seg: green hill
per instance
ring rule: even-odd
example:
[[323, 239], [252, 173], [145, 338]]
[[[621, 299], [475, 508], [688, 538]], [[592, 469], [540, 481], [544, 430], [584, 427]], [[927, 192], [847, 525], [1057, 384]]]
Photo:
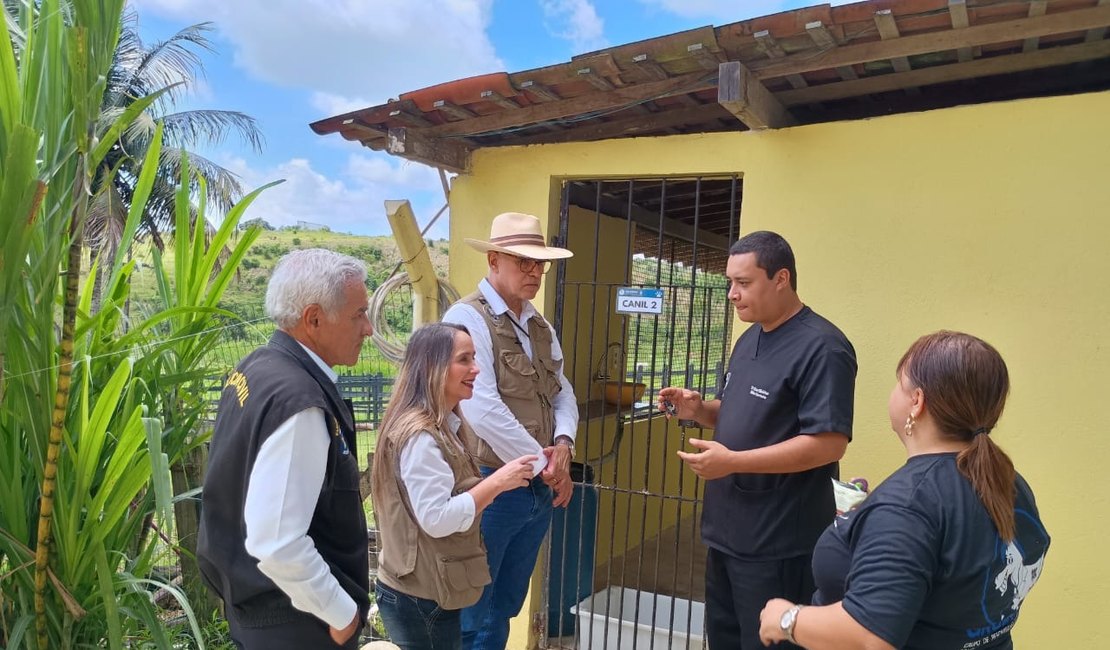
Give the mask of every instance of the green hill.
[[[362, 236], [318, 230], [286, 229], [264, 231], [254, 243], [241, 264], [240, 271], [227, 290], [220, 305], [246, 319], [262, 317], [265, 288], [273, 268], [281, 257], [292, 250], [310, 248], [324, 248], [355, 257], [366, 264], [368, 271], [368, 286], [372, 291], [388, 278], [400, 261], [400, 255], [392, 236]], [[133, 277], [133, 299], [139, 302], [151, 299], [155, 293], [154, 276], [149, 270], [152, 264], [149, 246], [139, 245], [136, 252], [137, 267]], [[433, 266], [440, 277], [446, 277], [448, 268], [448, 248], [446, 240], [428, 240], [428, 248]], [[172, 250], [167, 250], [164, 256], [165, 267], [171, 274], [173, 267]]]
[[[266, 286], [273, 268], [281, 257], [292, 250], [310, 248], [324, 248], [355, 257], [366, 264], [368, 272], [368, 287], [372, 292], [390, 277], [401, 259], [393, 238], [385, 236], [368, 237], [318, 230], [288, 229], [264, 231], [252, 245], [242, 263], [239, 272], [227, 289], [219, 306], [237, 315], [241, 321], [227, 324], [227, 333], [212, 351], [213, 360], [217, 368], [229, 368], [253, 348], [265, 341], [273, 330], [272, 324], [264, 317], [264, 301]], [[137, 265], [132, 277], [132, 308], [142, 310], [144, 302], [152, 302], [156, 293], [155, 278], [152, 269], [153, 260], [149, 243], [140, 243], [133, 248]], [[406, 290], [391, 292], [382, 316], [394, 331], [402, 333], [411, 329], [411, 295]], [[381, 374], [392, 376], [396, 368], [383, 357], [373, 344], [368, 342], [359, 363], [353, 368], [345, 371], [355, 374]], [[446, 240], [428, 240], [428, 250], [437, 275], [446, 278], [448, 267], [448, 248]], [[172, 277], [174, 265], [172, 247], [167, 247], [163, 260], [167, 271]]]

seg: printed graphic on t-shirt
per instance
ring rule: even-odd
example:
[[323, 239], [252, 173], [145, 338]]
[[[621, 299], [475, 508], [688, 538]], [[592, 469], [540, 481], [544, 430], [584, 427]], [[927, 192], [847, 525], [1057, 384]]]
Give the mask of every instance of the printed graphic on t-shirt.
[[1008, 542], [998, 539], [996, 555], [987, 574], [982, 605], [986, 626], [965, 630], [969, 641], [961, 647], [965, 649], [985, 647], [1010, 630], [1016, 621], [1021, 605], [1042, 573], [1047, 547], [1048, 534], [1036, 519], [1025, 510], [1015, 510], [1015, 523], [1018, 530], [1014, 540]]

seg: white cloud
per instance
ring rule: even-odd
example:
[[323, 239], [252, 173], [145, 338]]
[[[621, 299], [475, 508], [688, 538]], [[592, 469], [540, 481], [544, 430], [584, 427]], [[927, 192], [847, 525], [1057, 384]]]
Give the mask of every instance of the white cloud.
[[590, 0], [540, 0], [540, 4], [545, 16], [545, 25], [552, 35], [570, 41], [576, 51], [580, 52], [603, 48], [608, 45], [604, 35], [604, 24]]
[[358, 96], [346, 96], [317, 91], [312, 93], [310, 105], [323, 116], [332, 116], [350, 112], [375, 105], [375, 101]]
[[[312, 167], [309, 160], [294, 158], [267, 169], [253, 169], [243, 158], [232, 158], [219, 161], [227, 168], [240, 175], [246, 188], [254, 188], [275, 180], [284, 179], [284, 183], [263, 192], [247, 210], [245, 220], [260, 217], [276, 227], [296, 224], [299, 220], [326, 224], [335, 231], [378, 235], [391, 233], [382, 203], [388, 199], [407, 199], [411, 201], [419, 225], [423, 228], [444, 203], [438, 172], [430, 167], [389, 157], [384, 154], [360, 154], [349, 157], [345, 168], [336, 179], [329, 178]], [[428, 235], [442, 239], [447, 236], [447, 220], [442, 217]]]
[[319, 92], [321, 106], [381, 104], [398, 93], [455, 78], [503, 70], [486, 32], [491, 18], [492, 0], [133, 0], [139, 11], [156, 13], [189, 22], [214, 21], [219, 32], [233, 44], [236, 64], [260, 80], [282, 86], [307, 88]]
[[[785, 0], [747, 0], [741, 3], [734, 0], [638, 0], [643, 4], [686, 18], [708, 19], [719, 25], [771, 14], [787, 10], [788, 6], [808, 6], [816, 3], [790, 3]], [[857, 0], [828, 0], [831, 5], [847, 4]]]

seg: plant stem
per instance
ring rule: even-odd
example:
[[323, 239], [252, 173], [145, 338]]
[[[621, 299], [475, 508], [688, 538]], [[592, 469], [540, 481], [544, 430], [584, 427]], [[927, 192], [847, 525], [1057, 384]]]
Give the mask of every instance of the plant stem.
[[85, 166], [85, 154], [78, 155], [77, 175], [74, 181], [73, 197], [75, 205], [69, 231], [70, 238], [65, 278], [62, 328], [58, 364], [58, 376], [42, 484], [35, 556], [35, 588], [36, 636], [40, 650], [47, 648], [46, 614], [45, 595], [57, 468], [62, 438], [62, 433], [70, 394], [77, 299], [80, 278], [83, 229], [88, 206]]

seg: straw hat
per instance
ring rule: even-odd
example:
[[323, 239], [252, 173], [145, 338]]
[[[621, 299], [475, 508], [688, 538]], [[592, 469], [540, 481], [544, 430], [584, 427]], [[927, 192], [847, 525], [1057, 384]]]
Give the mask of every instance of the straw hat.
[[567, 249], [546, 246], [538, 218], [528, 214], [509, 212], [496, 216], [492, 221], [489, 241], [466, 238], [465, 242], [480, 252], [496, 251], [520, 257], [541, 260], [552, 260], [572, 257], [573, 253]]

